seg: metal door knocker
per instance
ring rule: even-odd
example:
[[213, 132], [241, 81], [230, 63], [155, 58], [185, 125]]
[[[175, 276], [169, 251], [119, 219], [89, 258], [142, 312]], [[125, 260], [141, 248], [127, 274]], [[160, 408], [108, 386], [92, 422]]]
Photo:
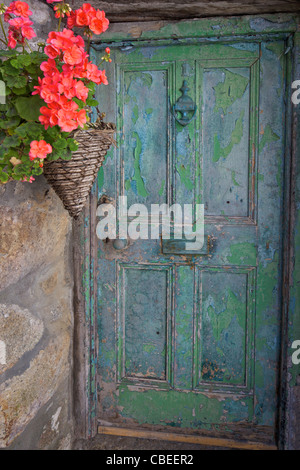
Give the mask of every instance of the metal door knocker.
[[[195, 116], [197, 108], [196, 104], [194, 103], [192, 99], [187, 93], [189, 90], [186, 80], [184, 80], [181, 89], [182, 95], [173, 106], [173, 114], [177, 122], [183, 126], [185, 126], [191, 122]], [[178, 117], [178, 113], [180, 113], [181, 117]]]

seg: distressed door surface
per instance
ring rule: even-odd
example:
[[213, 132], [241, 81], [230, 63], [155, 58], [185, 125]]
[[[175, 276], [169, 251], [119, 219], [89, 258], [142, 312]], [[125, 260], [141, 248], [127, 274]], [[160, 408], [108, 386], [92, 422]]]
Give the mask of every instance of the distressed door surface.
[[[262, 42], [242, 42], [163, 46], [111, 46], [113, 62], [106, 68], [110, 84], [99, 92], [98, 97], [110, 120], [117, 122], [118, 148], [110, 151], [98, 178], [98, 198], [105, 194], [115, 202], [119, 194], [128, 196], [128, 206], [140, 202], [150, 208], [151, 204], [203, 203], [205, 207], [205, 234], [214, 238], [214, 247], [209, 256], [162, 254], [160, 240], [131, 240], [126, 250], [115, 250], [112, 240], [98, 241], [97, 292], [99, 359], [97, 366], [98, 380], [99, 422], [129, 427], [148, 427], [198, 432], [202, 430], [261, 430], [273, 434], [277, 417], [277, 394], [280, 347], [280, 282], [285, 100], [284, 56], [285, 46], [283, 39]], [[172, 116], [172, 107], [180, 96], [184, 79], [189, 89], [188, 94], [197, 106], [195, 118], [186, 126], [180, 125]], [[93, 50], [94, 57], [99, 59], [102, 51]]]

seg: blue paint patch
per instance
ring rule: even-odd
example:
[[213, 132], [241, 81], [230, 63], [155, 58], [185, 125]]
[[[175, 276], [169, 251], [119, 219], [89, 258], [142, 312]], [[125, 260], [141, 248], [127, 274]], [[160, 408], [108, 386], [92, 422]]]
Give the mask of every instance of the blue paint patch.
[[133, 192], [137, 195], [138, 195], [136, 181], [132, 180], [131, 183], [131, 188]]
[[228, 46], [236, 49], [241, 50], [253, 52], [257, 51], [258, 53], [258, 45], [255, 43], [231, 43], [233, 44], [229, 44]]
[[250, 19], [249, 24], [252, 30], [256, 31], [257, 32], [263, 32], [268, 29], [273, 30], [279, 30], [279, 31], [288, 29], [289, 27], [293, 25], [293, 21], [291, 19], [289, 22], [283, 23], [276, 23], [263, 18], [252, 18], [254, 19]]
[[259, 261], [265, 269], [269, 263], [273, 262], [276, 251], [276, 248], [273, 248], [270, 244], [268, 248], [267, 249], [265, 244], [263, 244], [258, 247], [258, 253]]
[[141, 47], [140, 50], [141, 53], [145, 58], [152, 59], [152, 57], [156, 54], [157, 50], [157, 48], [151, 47], [152, 48], [145, 47]]

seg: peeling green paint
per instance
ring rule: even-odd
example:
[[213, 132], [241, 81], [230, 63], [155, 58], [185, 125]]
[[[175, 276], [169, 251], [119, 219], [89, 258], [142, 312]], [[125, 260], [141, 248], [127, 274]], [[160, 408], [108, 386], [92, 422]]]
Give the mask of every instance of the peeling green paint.
[[165, 184], [165, 180], [163, 180], [159, 191], [159, 196], [162, 196], [164, 192]]
[[216, 104], [214, 110], [216, 113], [221, 108], [226, 115], [227, 110], [234, 102], [242, 97], [245, 92], [247, 86], [249, 82], [248, 78], [236, 73], [231, 72], [225, 69], [225, 80], [214, 87]]
[[[264, 311], [268, 310], [272, 304], [272, 298], [273, 302], [277, 295], [274, 291], [274, 281], [276, 280], [278, 268], [278, 251], [274, 255], [274, 259], [272, 263], [267, 264], [267, 265], [264, 269], [262, 265], [260, 265], [263, 272], [263, 276], [260, 276], [258, 282], [257, 297], [258, 307], [258, 311], [262, 314], [257, 318], [262, 318], [265, 323], [266, 320], [263, 315]], [[272, 322], [276, 322], [276, 318], [270, 316], [269, 320], [272, 325]]]
[[264, 175], [260, 173], [258, 175], [258, 181], [262, 181], [263, 183], [264, 179]]
[[[224, 332], [229, 326], [232, 320], [235, 315], [240, 325], [244, 330], [245, 324], [245, 319], [243, 315], [241, 318], [241, 311], [244, 315], [244, 311], [245, 303], [244, 304], [240, 301], [229, 287], [226, 291], [226, 299], [222, 298], [219, 302], [219, 306], [217, 303], [214, 307], [211, 304], [208, 308], [208, 314], [209, 316], [214, 338], [218, 341], [220, 341], [221, 336]], [[241, 310], [242, 303], [244, 306]]]
[[218, 134], [214, 134], [214, 147], [213, 162], [218, 162], [221, 157], [225, 159], [231, 152], [234, 146], [238, 144], [241, 140], [243, 135], [243, 119], [245, 111], [242, 110], [238, 119], [236, 120], [235, 127], [231, 135], [231, 139], [229, 144], [225, 148], [221, 148], [219, 139]]
[[233, 184], [236, 186], [240, 186], [240, 185], [236, 180], [236, 172], [232, 170], [231, 172], [231, 176]]
[[142, 197], [146, 197], [148, 196], [148, 192], [146, 191], [144, 182], [141, 175], [140, 164], [140, 158], [142, 150], [142, 144], [140, 139], [137, 133], [136, 132], [132, 132], [132, 137], [136, 140], [136, 144], [134, 152], [134, 175], [132, 179], [132, 180], [136, 181], [137, 189], [138, 194], [142, 196]]
[[259, 144], [259, 153], [261, 153], [261, 152], [266, 145], [272, 142], [279, 140], [280, 138], [274, 131], [273, 133], [271, 126], [268, 124], [265, 128], [263, 132], [263, 136]]
[[193, 183], [190, 177], [190, 165], [187, 165], [186, 167], [182, 164], [176, 166], [176, 169], [180, 177], [181, 181], [188, 190], [193, 190]]
[[126, 179], [125, 182], [125, 190], [128, 191], [131, 187], [131, 181], [130, 179]]
[[[224, 416], [223, 422], [235, 420], [241, 415], [245, 420], [251, 408], [251, 398], [245, 397], [243, 406], [237, 402], [235, 407], [230, 406], [230, 398], [219, 399], [191, 392], [187, 393], [171, 390], [166, 393], [161, 393], [159, 403], [157, 397], [160, 391], [150, 390], [145, 393], [132, 391], [129, 386], [123, 385], [120, 390], [119, 398], [120, 404], [120, 414], [124, 417], [134, 418], [138, 423], [159, 424], [163, 426], [171, 426], [179, 428], [188, 428], [192, 427], [211, 430], [219, 421], [220, 417]], [[223, 413], [224, 405], [227, 409], [226, 415]], [[176, 414], [173, 410], [177, 410]]]
[[235, 243], [230, 246], [230, 254], [227, 258], [229, 263], [238, 265], [242, 262], [243, 262], [243, 264], [255, 265], [256, 263], [256, 248], [254, 243]]
[[104, 182], [104, 171], [103, 166], [101, 166], [98, 173], [98, 186], [100, 190], [103, 188]]
[[155, 349], [155, 345], [151, 343], [147, 344], [144, 344], [143, 346], [143, 350], [148, 353], [150, 353], [154, 351]]
[[133, 109], [133, 113], [132, 120], [133, 124], [135, 124], [138, 118], [138, 107], [136, 104]]
[[137, 81], [135, 80], [141, 79], [144, 85], [146, 85], [150, 90], [150, 88], [152, 84], [152, 79], [153, 81], [151, 74], [146, 72], [139, 72], [135, 71], [133, 72], [128, 72], [125, 74], [126, 80], [125, 79], [125, 84], [127, 84], [127, 93], [129, 89], [132, 81], [133, 80]]
[[265, 48], [271, 51], [279, 58], [281, 58], [283, 52], [282, 49], [282, 44], [279, 42], [275, 42], [271, 43], [268, 43]]
[[[169, 24], [157, 24], [157, 28], [148, 30], [141, 28], [140, 34], [137, 41], [153, 39], [157, 39], [166, 40], [166, 38], [170, 38], [179, 40], [187, 38], [200, 38], [198, 37], [211, 38], [237, 35], [257, 34], [262, 33], [265, 35], [270, 33], [289, 32], [293, 32], [297, 31], [297, 15], [294, 13], [282, 13], [279, 18], [278, 14], [262, 14], [258, 17], [249, 15], [236, 18], [233, 17], [229, 18], [223, 17], [196, 19], [196, 20], [176, 22]], [[103, 41], [117, 41], [127, 39], [131, 41], [137, 40], [135, 28], [127, 33], [120, 31], [110, 31], [110, 29], [102, 35], [102, 40], [98, 49], [103, 50]]]

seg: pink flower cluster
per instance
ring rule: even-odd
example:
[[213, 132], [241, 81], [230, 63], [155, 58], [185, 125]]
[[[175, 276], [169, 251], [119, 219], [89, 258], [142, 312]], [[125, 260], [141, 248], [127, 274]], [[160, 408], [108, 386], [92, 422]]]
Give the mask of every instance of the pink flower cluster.
[[105, 12], [94, 8], [88, 3], [83, 3], [82, 7], [77, 10], [71, 12], [68, 18], [67, 23], [68, 27], [72, 29], [74, 27], [86, 27], [86, 30], [90, 32], [90, 34], [100, 34], [106, 31], [109, 25], [109, 21], [105, 16]]
[[[86, 122], [86, 111], [83, 109], [78, 110], [78, 104], [72, 99], [77, 98], [85, 103], [88, 96], [89, 89], [84, 85], [91, 81], [97, 84], [108, 84], [105, 71], [98, 70], [97, 66], [88, 60], [88, 56], [84, 49], [84, 42], [81, 36], [75, 36], [72, 30], [65, 29], [61, 32], [50, 32], [47, 41], [45, 52], [48, 55], [49, 59], [41, 64], [41, 69], [44, 73], [44, 77], [39, 80], [39, 84], [33, 94], [38, 94], [45, 102], [48, 106], [43, 106], [40, 110], [42, 114], [39, 119], [46, 129], [57, 125], [65, 132], [69, 132], [83, 126]], [[57, 69], [56, 59], [63, 63], [61, 72]]]
[[18, 43], [23, 45], [27, 39], [31, 39], [37, 35], [31, 27], [33, 22], [29, 20], [29, 16], [32, 14], [27, 3], [18, 0], [12, 2], [6, 10], [4, 16], [4, 20], [9, 23], [8, 36], [8, 46], [11, 48], [15, 48]]
[[[105, 15], [104, 11], [97, 10], [88, 3], [84, 3], [78, 10], [72, 11], [70, 5], [60, 0], [47, 0], [48, 3], [58, 3], [54, 6], [55, 16], [60, 19], [57, 32], [50, 31], [44, 51], [49, 58], [39, 66], [44, 76], [38, 78], [39, 82], [32, 95], [38, 94], [45, 103], [40, 109], [39, 120], [46, 130], [50, 127], [57, 126], [64, 132], [71, 132], [79, 127], [84, 127], [87, 120], [86, 111], [86, 104], [90, 89], [91, 82], [97, 84], [108, 84], [105, 70], [101, 70], [88, 59], [83, 38], [74, 34], [72, 28], [77, 27], [85, 28], [83, 33], [91, 38], [93, 34], [101, 34], [107, 30], [109, 22]], [[19, 44], [25, 46], [27, 40], [37, 36], [31, 26], [33, 22], [28, 18], [32, 14], [27, 3], [22, 1], [16, 0], [7, 7], [3, 4], [0, 9], [0, 14], [4, 13], [4, 20], [9, 24], [7, 46], [12, 49]], [[30, 143], [29, 159], [33, 162], [34, 169], [38, 166], [43, 167], [43, 160], [53, 151], [52, 146], [44, 140], [35, 140]], [[103, 60], [111, 62], [110, 56], [110, 49], [106, 48]], [[61, 19], [67, 16], [66, 28], [60, 31]], [[23, 180], [32, 183], [34, 176], [24, 176]], [[77, 100], [82, 101], [79, 105]]]
[[28, 177], [30, 178], [28, 179], [26, 176], [20, 181], [25, 182], [31, 183], [36, 180], [35, 179], [33, 176]]

